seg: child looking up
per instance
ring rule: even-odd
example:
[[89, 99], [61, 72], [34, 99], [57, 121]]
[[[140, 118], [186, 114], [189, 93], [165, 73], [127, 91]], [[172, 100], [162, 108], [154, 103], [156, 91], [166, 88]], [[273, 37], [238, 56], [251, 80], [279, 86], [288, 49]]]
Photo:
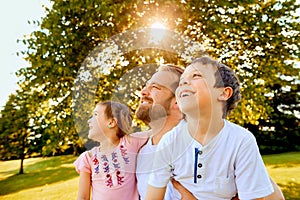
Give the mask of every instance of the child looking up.
[[[149, 179], [149, 185], [146, 198], [148, 200], [153, 199], [157, 200], [163, 198], [166, 186], [169, 180], [172, 176], [198, 199], [214, 200], [223, 199], [230, 199], [238, 193], [240, 199], [262, 199], [273, 192], [273, 188], [261, 157], [255, 138], [251, 132], [235, 124], [224, 119], [236, 105], [241, 98], [239, 81], [231, 69], [209, 57], [205, 56], [192, 62], [185, 70], [181, 77], [180, 83], [176, 91], [176, 98], [180, 109], [186, 116], [186, 123], [182, 123], [164, 136], [158, 145], [153, 165], [153, 171]], [[173, 199], [180, 199], [180, 197], [176, 197]]]
[[132, 118], [129, 108], [123, 104], [111, 101], [96, 104], [93, 115], [88, 121], [89, 127], [89, 132], [88, 137], [100, 143], [100, 146], [94, 148], [81, 154], [75, 162], [76, 170], [80, 175], [79, 184], [78, 199], [90, 199], [90, 190], [92, 190], [92, 199], [120, 200], [118, 199], [138, 200], [139, 198], [137, 190], [135, 174], [136, 156], [139, 149], [145, 142], [147, 138], [135, 137], [129, 135], [132, 123]]

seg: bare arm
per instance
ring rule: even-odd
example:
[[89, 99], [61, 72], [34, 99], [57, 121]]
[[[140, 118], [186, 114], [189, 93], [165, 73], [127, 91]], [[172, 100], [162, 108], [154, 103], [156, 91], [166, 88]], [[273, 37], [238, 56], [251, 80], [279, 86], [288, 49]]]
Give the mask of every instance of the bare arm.
[[[174, 187], [181, 195], [181, 200], [196, 200], [196, 199], [191, 192], [184, 187], [177, 181], [173, 179], [172, 178], [172, 183]], [[270, 178], [270, 180], [273, 186], [274, 190], [274, 192], [268, 196], [267, 196], [264, 198], [259, 198], [256, 200], [285, 200], [285, 199], [281, 190], [277, 184]], [[232, 199], [233, 200], [238, 200], [238, 196], [237, 196]]]
[[[174, 187], [181, 195], [181, 200], [197, 200], [192, 193], [183, 186], [177, 181], [173, 179], [172, 178], [172, 183]], [[238, 196], [237, 195], [230, 200], [239, 200]]]
[[274, 192], [268, 196], [264, 198], [266, 199], [264, 200], [285, 200], [284, 196], [281, 190], [278, 185], [274, 182], [274, 179], [273, 181], [271, 177], [270, 176], [270, 180], [273, 186], [274, 190]]
[[90, 200], [90, 195], [91, 181], [91, 177], [90, 173], [84, 172], [80, 172], [79, 185], [78, 195], [77, 200]]
[[164, 198], [165, 193], [166, 189], [166, 187], [160, 188], [154, 187], [150, 185], [148, 185], [147, 193], [146, 196], [146, 200], [163, 200]]
[[177, 181], [173, 179], [171, 180], [174, 187], [181, 195], [181, 200], [197, 200], [189, 190], [188, 190]]
[[255, 200], [285, 200], [284, 196], [281, 190], [278, 185], [274, 182], [274, 181], [270, 176], [270, 180], [272, 184], [274, 191], [273, 193], [263, 198], [259, 198]]

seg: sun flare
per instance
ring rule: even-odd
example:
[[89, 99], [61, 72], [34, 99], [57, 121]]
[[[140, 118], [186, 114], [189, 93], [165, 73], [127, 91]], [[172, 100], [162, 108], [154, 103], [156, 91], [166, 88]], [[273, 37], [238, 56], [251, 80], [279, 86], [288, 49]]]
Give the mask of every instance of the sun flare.
[[156, 22], [152, 24], [151, 27], [153, 29], [166, 29], [165, 25], [160, 22]]
[[151, 40], [154, 42], [158, 42], [162, 40], [166, 33], [167, 28], [166, 27], [165, 25], [160, 22], [156, 22], [151, 25], [151, 32], [150, 30]]

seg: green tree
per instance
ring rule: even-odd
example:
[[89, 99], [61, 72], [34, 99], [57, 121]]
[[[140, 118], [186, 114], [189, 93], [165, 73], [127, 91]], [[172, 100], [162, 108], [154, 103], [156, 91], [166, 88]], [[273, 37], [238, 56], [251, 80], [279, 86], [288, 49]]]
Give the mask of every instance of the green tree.
[[270, 114], [266, 120], [260, 120], [259, 126], [250, 126], [253, 132], [258, 133], [256, 137], [261, 151], [263, 153], [283, 152], [288, 151], [300, 151], [300, 146], [298, 141], [300, 140], [300, 130], [299, 126], [300, 124], [299, 119], [296, 115], [300, 113], [299, 89], [300, 85], [294, 89], [282, 88], [280, 84], [275, 84], [271, 89], [273, 90], [273, 94], [269, 96], [269, 105], [273, 108], [273, 112]]
[[17, 96], [21, 94], [17, 91], [17, 95], [10, 95], [9, 99], [3, 110], [1, 112], [1, 117], [2, 119], [0, 125], [0, 138], [1, 156], [1, 160], [8, 159], [21, 159], [19, 174], [24, 174], [23, 166], [23, 162], [25, 158], [29, 156], [32, 152], [36, 150], [32, 144], [34, 139], [34, 135], [30, 132], [30, 128], [27, 105], [22, 96]]
[[[118, 85], [123, 76], [136, 68], [143, 68], [149, 64], [170, 63], [186, 65], [192, 57], [203, 53], [202, 45], [209, 54], [231, 67], [236, 71], [240, 78], [242, 85], [243, 98], [235, 112], [231, 114], [230, 119], [242, 125], [259, 125], [260, 120], [267, 120], [274, 109], [268, 102], [268, 94], [273, 92], [271, 88], [276, 84], [294, 89], [296, 86], [282, 77], [296, 77], [299, 81], [299, 68], [295, 68], [295, 63], [299, 62], [300, 27], [299, 16], [294, 15], [299, 6], [295, 0], [281, 1], [276, 0], [264, 1], [202, 1], [165, 1], [159, 0], [155, 1], [69, 0], [53, 0], [52, 8], [45, 8], [47, 16], [40, 21], [35, 21], [41, 29], [30, 34], [28, 38], [22, 40], [28, 47], [26, 51], [21, 52], [30, 65], [19, 71], [21, 89], [27, 90], [29, 109], [35, 110], [30, 117], [32, 126], [40, 131], [46, 142], [42, 151], [44, 155], [60, 153], [70, 148], [70, 144], [76, 149], [83, 148], [81, 139], [87, 130], [86, 121], [95, 102], [113, 97], [124, 100], [135, 110], [137, 102], [137, 92], [132, 92], [126, 96], [126, 91], [134, 91], [129, 88], [141, 89], [143, 76], [136, 72], [127, 78], [131, 81], [122, 88]], [[149, 27], [158, 20], [170, 30], [162, 40], [150, 43]], [[150, 69], [145, 71], [146, 77], [154, 72]], [[163, 34], [157, 29], [156, 35]], [[120, 98], [117, 93], [125, 93]]]

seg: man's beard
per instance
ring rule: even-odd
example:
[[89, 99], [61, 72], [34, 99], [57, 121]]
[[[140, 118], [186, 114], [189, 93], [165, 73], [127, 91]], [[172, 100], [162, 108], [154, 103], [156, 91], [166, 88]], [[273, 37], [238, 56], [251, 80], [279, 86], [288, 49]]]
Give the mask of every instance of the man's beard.
[[139, 106], [136, 111], [135, 113], [136, 117], [144, 122], [144, 123], [148, 124], [152, 121], [151, 120], [149, 113], [149, 109], [150, 110], [152, 106], [147, 106], [139, 105]]
[[165, 101], [163, 105], [157, 104], [147, 105], [141, 105], [137, 108], [136, 113], [135, 112], [137, 118], [141, 120], [145, 123], [148, 124], [152, 121], [167, 117], [169, 114], [170, 105], [171, 101], [172, 98], [170, 98]]

